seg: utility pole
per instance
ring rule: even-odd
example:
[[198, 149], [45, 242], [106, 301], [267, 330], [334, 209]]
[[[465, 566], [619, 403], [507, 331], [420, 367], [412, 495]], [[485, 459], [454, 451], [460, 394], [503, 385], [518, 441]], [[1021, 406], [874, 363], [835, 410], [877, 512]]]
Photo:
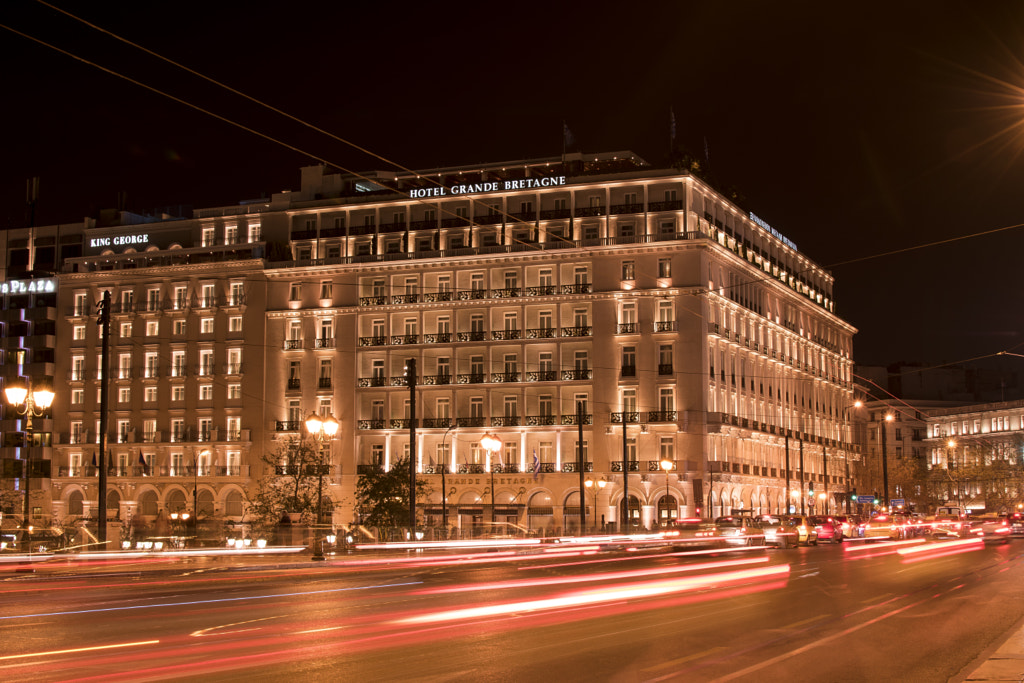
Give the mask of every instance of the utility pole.
[[416, 385], [417, 379], [416, 358], [406, 360], [406, 374], [410, 391], [409, 450], [410, 454], [409, 473], [410, 484], [409, 501], [409, 512], [410, 540], [414, 540], [416, 521], [416, 462], [417, 458], [416, 441]]
[[585, 486], [585, 460], [583, 446], [583, 437], [584, 405], [582, 401], [577, 401], [578, 444], [577, 451], [577, 467], [579, 475], [580, 517], [580, 535], [585, 535], [586, 521]]
[[110, 290], [105, 290], [99, 306], [99, 312], [98, 323], [101, 328], [101, 349], [100, 370], [101, 374], [100, 391], [100, 424], [98, 464], [99, 468], [98, 493], [98, 523], [97, 538], [102, 550], [107, 550], [107, 502], [106, 498], [107, 482], [106, 449], [108, 406], [109, 366], [109, 344], [111, 299]]
[[627, 415], [623, 412], [622, 472], [623, 472], [623, 508], [620, 512], [620, 533], [624, 534], [629, 533], [631, 523], [630, 514], [630, 506], [628, 488], [629, 466], [628, 452]]

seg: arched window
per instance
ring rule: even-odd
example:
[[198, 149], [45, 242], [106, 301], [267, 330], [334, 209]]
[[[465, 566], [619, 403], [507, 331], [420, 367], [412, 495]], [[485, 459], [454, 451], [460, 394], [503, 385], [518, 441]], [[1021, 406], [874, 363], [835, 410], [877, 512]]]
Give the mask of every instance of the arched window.
[[121, 497], [119, 492], [116, 489], [112, 489], [107, 492], [106, 510], [108, 519], [118, 517], [120, 512], [120, 503]]
[[214, 515], [215, 509], [213, 492], [207, 489], [203, 489], [198, 491], [198, 508], [197, 515], [204, 517], [210, 517]]
[[243, 514], [243, 499], [242, 495], [239, 491], [231, 490], [225, 498], [225, 506], [224, 515], [231, 517], [241, 517]]
[[157, 493], [151, 489], [142, 493], [139, 497], [139, 510], [141, 515], [150, 516], [156, 516], [158, 512], [158, 502]]
[[76, 515], [80, 516], [84, 514], [83, 505], [83, 501], [84, 497], [81, 491], [75, 490], [70, 493], [67, 499], [67, 511], [69, 515]]
[[187, 511], [186, 497], [183, 491], [175, 489], [168, 493], [165, 506], [168, 512], [173, 513]]

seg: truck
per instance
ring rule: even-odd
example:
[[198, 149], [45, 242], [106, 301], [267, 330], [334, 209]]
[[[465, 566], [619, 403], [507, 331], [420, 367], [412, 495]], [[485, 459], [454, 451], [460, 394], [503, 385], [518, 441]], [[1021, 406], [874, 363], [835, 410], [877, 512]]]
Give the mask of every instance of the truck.
[[946, 505], [937, 507], [934, 515], [928, 520], [929, 532], [934, 535], [943, 535], [962, 536], [968, 527], [963, 509], [958, 506], [952, 506]]

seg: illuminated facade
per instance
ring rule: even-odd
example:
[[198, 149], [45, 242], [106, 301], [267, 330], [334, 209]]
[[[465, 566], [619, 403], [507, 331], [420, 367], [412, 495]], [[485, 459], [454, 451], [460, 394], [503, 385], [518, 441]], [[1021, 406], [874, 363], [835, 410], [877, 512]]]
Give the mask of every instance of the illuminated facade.
[[[309, 412], [332, 413], [341, 423], [325, 488], [339, 524], [358, 521], [353, 492], [360, 467], [394, 464], [408, 451], [411, 421], [416, 419], [416, 468], [432, 491], [419, 508], [425, 524], [441, 522], [441, 468], [446, 466], [448, 522], [464, 529], [502, 522], [539, 529], [570, 530], [579, 524], [578, 448], [594, 486], [585, 493], [588, 526], [619, 523], [625, 452], [634, 523], [650, 527], [660, 518], [716, 514], [739, 508], [777, 512], [800, 484], [842, 495], [854, 329], [834, 314], [832, 278], [767, 223], [741, 210], [693, 174], [652, 168], [628, 152], [426, 171], [349, 176], [304, 168], [301, 190], [231, 207], [200, 210], [187, 219], [83, 229], [83, 256], [65, 261], [60, 281], [57, 376], [68, 380], [54, 408], [54, 516], [88, 513], [97, 417], [97, 332], [90, 308], [106, 289], [113, 296], [110, 420], [112, 510], [149, 519], [162, 510], [189, 509], [241, 521], [244, 491], [266, 473], [259, 458], [301, 431]], [[415, 415], [404, 369], [411, 358], [418, 366]], [[492, 458], [479, 444], [488, 432], [503, 442]]]

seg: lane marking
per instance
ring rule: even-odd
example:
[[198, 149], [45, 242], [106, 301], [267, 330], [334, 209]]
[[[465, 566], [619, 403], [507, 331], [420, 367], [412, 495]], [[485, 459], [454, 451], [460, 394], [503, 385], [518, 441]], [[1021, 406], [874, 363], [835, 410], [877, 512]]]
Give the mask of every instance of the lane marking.
[[781, 628], [786, 629], [795, 628], [826, 618], [828, 615], [822, 614], [781, 627]]
[[706, 650], [668, 661], [656, 666], [648, 667], [641, 669], [642, 672], [654, 672], [673, 667], [686, 662], [714, 654], [726, 649], [724, 646], [718, 646]]
[[[210, 635], [210, 631], [218, 630], [223, 628], [227, 628], [274, 619], [283, 618], [280, 616], [273, 616], [263, 618], [210, 627], [192, 632], [189, 636], [196, 637], [202, 637]], [[236, 633], [241, 631], [232, 631], [226, 633]], [[244, 629], [247, 631], [256, 629]], [[223, 633], [218, 633], [217, 635], [223, 635]]]

